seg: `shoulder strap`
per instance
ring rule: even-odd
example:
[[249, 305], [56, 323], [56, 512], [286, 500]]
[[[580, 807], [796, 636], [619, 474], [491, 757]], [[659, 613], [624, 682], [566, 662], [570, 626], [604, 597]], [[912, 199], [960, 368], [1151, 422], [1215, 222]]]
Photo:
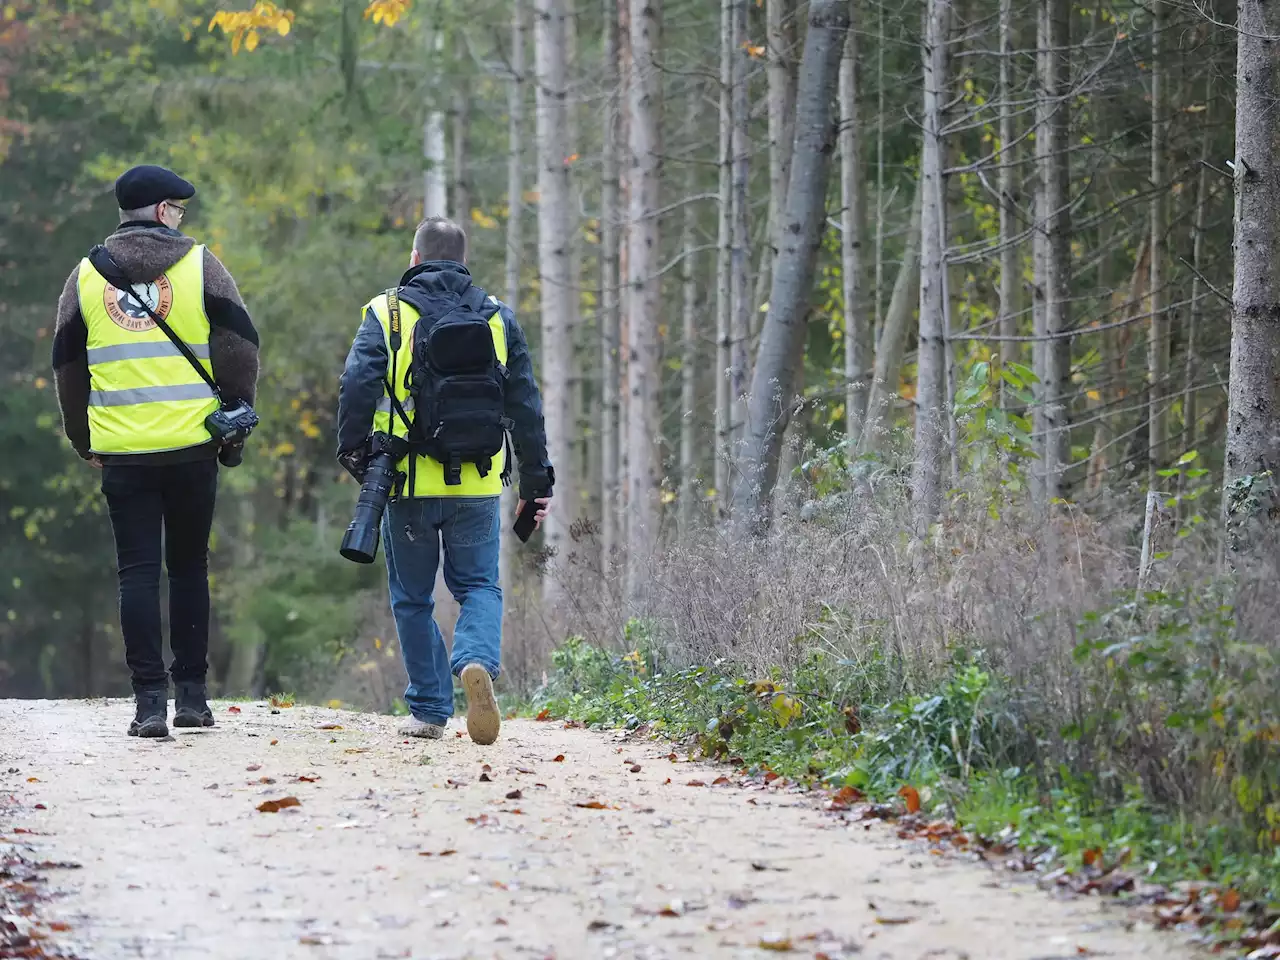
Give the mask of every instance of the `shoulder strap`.
[[395, 385], [398, 381], [397, 370], [398, 354], [402, 344], [401, 315], [398, 288], [389, 288], [385, 293], [388, 308], [389, 330], [388, 344], [391, 353], [390, 360], [390, 379], [384, 378], [390, 404], [396, 414], [404, 424], [407, 436], [412, 431], [412, 425], [404, 409], [395, 394]]
[[216, 383], [210, 374], [199, 361], [189, 347], [150, 306], [144, 297], [134, 289], [134, 285], [103, 244], [98, 244], [91, 249], [88, 259], [95, 270], [111, 285], [122, 291], [130, 292], [150, 317], [202, 378], [221, 402], [221, 393]]

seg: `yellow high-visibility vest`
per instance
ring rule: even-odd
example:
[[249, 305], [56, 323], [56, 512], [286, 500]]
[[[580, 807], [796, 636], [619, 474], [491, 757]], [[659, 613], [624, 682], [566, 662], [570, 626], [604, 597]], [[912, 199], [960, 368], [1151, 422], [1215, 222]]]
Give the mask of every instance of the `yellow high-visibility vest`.
[[[400, 462], [398, 469], [412, 479], [412, 489], [407, 482], [402, 495], [406, 497], [466, 497], [499, 496], [502, 491], [502, 476], [505, 466], [506, 447], [493, 457], [489, 472], [482, 477], [474, 463], [463, 463], [461, 467], [461, 484], [446, 485], [443, 465], [429, 456], [411, 455]], [[362, 311], [371, 309], [381, 324], [388, 353], [388, 379], [392, 379], [396, 398], [407, 416], [412, 420], [414, 407], [405, 376], [412, 362], [414, 331], [420, 313], [411, 305], [400, 299], [401, 339], [399, 350], [393, 358], [391, 346], [390, 314], [386, 294], [382, 293], [371, 300]], [[384, 383], [384, 395], [377, 405], [373, 430], [395, 436], [406, 436], [406, 428], [387, 396]], [[505, 328], [500, 311], [495, 311], [488, 321], [498, 363], [506, 365], [508, 355]], [[391, 373], [393, 363], [396, 374], [393, 379]], [[414, 461], [410, 470], [410, 458]]]
[[134, 291], [121, 291], [106, 282], [86, 258], [81, 262], [77, 284], [81, 314], [87, 329], [87, 357], [90, 376], [89, 420], [91, 452], [109, 455], [157, 453], [188, 448], [211, 441], [203, 420], [219, 407], [215, 394], [141, 306], [137, 298], [141, 295], [210, 372], [209, 347], [210, 325], [204, 310], [203, 289], [204, 246], [197, 245], [177, 263], [149, 284], [136, 284]]

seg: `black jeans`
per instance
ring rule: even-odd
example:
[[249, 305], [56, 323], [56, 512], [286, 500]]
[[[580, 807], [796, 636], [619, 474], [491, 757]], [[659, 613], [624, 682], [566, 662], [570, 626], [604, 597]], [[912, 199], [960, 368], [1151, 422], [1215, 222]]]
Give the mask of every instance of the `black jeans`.
[[215, 503], [218, 466], [216, 459], [163, 465], [104, 465], [102, 481], [116, 543], [120, 616], [127, 660], [135, 691], [166, 686], [159, 593], [162, 539], [169, 582], [170, 645], [173, 655], [171, 675], [174, 682], [204, 682], [207, 670], [210, 603], [208, 579], [208, 544]]

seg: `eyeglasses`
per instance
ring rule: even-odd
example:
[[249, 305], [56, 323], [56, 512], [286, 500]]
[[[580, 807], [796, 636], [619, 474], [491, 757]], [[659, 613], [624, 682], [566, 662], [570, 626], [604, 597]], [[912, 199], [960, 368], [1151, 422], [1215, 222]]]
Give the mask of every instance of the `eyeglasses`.
[[179, 215], [179, 220], [185, 219], [186, 207], [173, 201], [164, 201], [165, 205], [170, 208], [177, 210]]

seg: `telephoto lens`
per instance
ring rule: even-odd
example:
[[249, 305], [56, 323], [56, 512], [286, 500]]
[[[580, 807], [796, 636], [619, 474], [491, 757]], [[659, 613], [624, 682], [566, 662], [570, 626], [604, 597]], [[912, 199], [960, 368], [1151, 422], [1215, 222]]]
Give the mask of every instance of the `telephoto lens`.
[[396, 452], [382, 451], [371, 458], [363, 478], [361, 489], [353, 517], [344, 535], [340, 550], [342, 557], [357, 563], [370, 564], [375, 560], [378, 546], [380, 525], [385, 509], [399, 478], [396, 465], [400, 457]]

